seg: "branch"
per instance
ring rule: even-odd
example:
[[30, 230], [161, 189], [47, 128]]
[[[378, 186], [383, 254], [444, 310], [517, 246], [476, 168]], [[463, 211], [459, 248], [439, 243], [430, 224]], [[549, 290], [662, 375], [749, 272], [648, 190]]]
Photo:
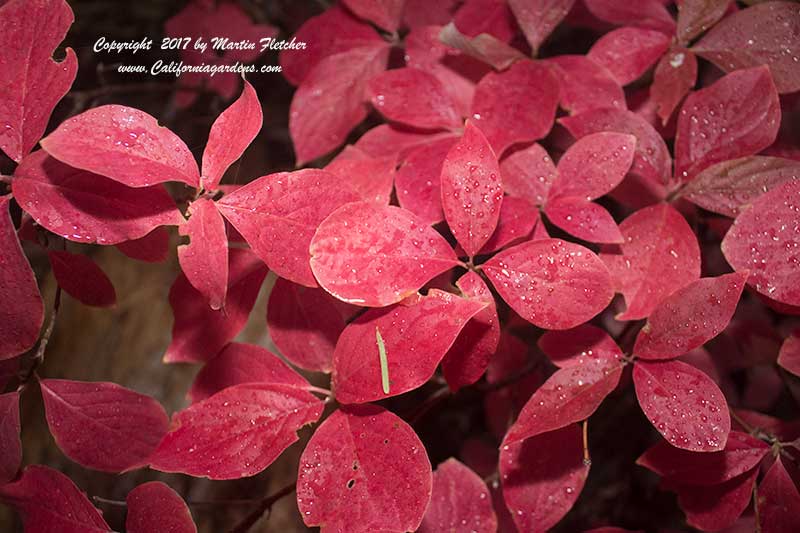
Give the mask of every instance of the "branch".
[[53, 331], [57, 315], [60, 307], [61, 297], [61, 287], [57, 286], [55, 294], [53, 308], [48, 324], [39, 342], [39, 345], [35, 354], [32, 358], [30, 367], [19, 378], [20, 383], [17, 389], [18, 392], [22, 392], [25, 388], [30, 379], [35, 373], [37, 368], [41, 365], [44, 360], [45, 351]]
[[281, 499], [295, 491], [296, 485], [296, 481], [287, 485], [274, 494], [267, 497], [261, 501], [260, 505], [249, 514], [239, 523], [232, 528], [228, 533], [247, 533], [253, 525], [261, 519], [264, 514], [269, 512], [274, 504]]

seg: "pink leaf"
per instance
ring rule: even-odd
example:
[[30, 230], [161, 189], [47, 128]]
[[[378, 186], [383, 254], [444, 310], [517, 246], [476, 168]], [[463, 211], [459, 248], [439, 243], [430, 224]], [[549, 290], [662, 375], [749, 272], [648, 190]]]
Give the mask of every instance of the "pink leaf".
[[710, 453], [698, 453], [676, 448], [662, 439], [637, 460], [637, 464], [646, 468], [661, 476], [671, 483], [686, 485], [710, 486], [726, 482], [755, 468], [769, 452], [769, 446], [759, 439], [742, 432], [732, 431], [724, 450]]
[[22, 462], [22, 448], [20, 436], [19, 393], [15, 391], [0, 395], [0, 486], [15, 478]]
[[776, 139], [781, 117], [778, 95], [767, 67], [757, 67], [728, 74], [712, 85], [692, 93], [685, 100], [678, 118], [675, 146], [675, 176], [684, 181], [688, 181], [705, 168], [719, 162], [754, 154], [767, 147]]
[[141, 261], [152, 263], [157, 263], [164, 262], [168, 257], [170, 250], [170, 237], [168, 231], [163, 227], [158, 227], [143, 237], [122, 242], [116, 245], [117, 249], [128, 257]]
[[539, 338], [538, 345], [551, 361], [560, 368], [583, 367], [587, 365], [610, 368], [616, 366], [622, 358], [622, 351], [616, 343], [604, 330], [589, 324], [584, 324], [571, 329], [562, 331], [547, 331]]
[[183, 219], [173, 200], [163, 186], [132, 188], [95, 174], [70, 167], [49, 156], [44, 151], [38, 151], [26, 157], [16, 169], [12, 187], [12, 191], [20, 206], [45, 228], [69, 240], [82, 243], [95, 243], [109, 245], [143, 237], [161, 225], [178, 225]]
[[75, 254], [65, 251], [50, 250], [48, 256], [54, 276], [59, 286], [66, 292], [85, 305], [101, 307], [109, 307], [116, 304], [116, 294], [113, 284], [100, 267], [88, 256], [81, 254]]
[[336, 345], [333, 362], [332, 388], [338, 401], [344, 404], [369, 402], [400, 394], [417, 388], [428, 381], [469, 320], [488, 305], [484, 301], [462, 298], [433, 288], [427, 296], [412, 296], [407, 300], [386, 308], [370, 310], [357, 318], [344, 329]]
[[743, 213], [739, 215], [722, 242], [722, 250], [728, 263], [736, 270], [744, 272], [750, 269], [749, 284], [755, 287], [758, 292], [782, 303], [796, 306], [800, 305], [800, 255], [797, 251], [798, 241], [798, 198], [800, 194], [800, 181], [792, 180], [758, 197]]
[[711, 487], [681, 486], [674, 487], [678, 495], [678, 504], [686, 515], [686, 520], [689, 525], [702, 531], [720, 531], [732, 526], [745, 510], [752, 499], [752, 495], [758, 470], [755, 469], [739, 477]]
[[431, 133], [402, 128], [400, 125], [381, 124], [369, 130], [357, 140], [354, 146], [371, 157], [382, 157], [391, 156], [397, 159], [401, 159], [407, 156], [412, 149], [437, 140], [441, 138], [451, 138], [454, 134], [450, 132]]
[[9, 212], [10, 196], [1, 196], [0, 201], [0, 250], [3, 250], [3, 258], [0, 262], [0, 299], [7, 304], [0, 306], [0, 360], [12, 358], [29, 350], [37, 341], [44, 318], [44, 306], [34, 274], [20, 244]]
[[675, 33], [675, 24], [669, 12], [660, 0], [639, 0], [635, 4], [619, 0], [584, 0], [584, 4], [593, 15], [601, 20], [617, 25], [633, 26], [657, 30], [670, 35]]
[[747, 278], [747, 273], [734, 273], [712, 278], [701, 278], [678, 290], [659, 303], [649, 316], [648, 321], [638, 334], [634, 348], [634, 354], [643, 359], [670, 359], [681, 355], [702, 345], [722, 332], [729, 324], [738, 303]]
[[701, 34], [707, 29], [712, 27], [723, 17], [730, 6], [732, 0], [682, 0], [678, 5], [677, 37], [682, 44], [688, 43]]
[[152, 398], [109, 382], [84, 382], [65, 380], [48, 379], [39, 381], [48, 425], [60, 449], [71, 459], [85, 467], [110, 472], [119, 472], [143, 466], [166, 432], [168, 424], [168, 418], [162, 406]]
[[581, 432], [578, 425], [571, 425], [562, 429], [540, 435], [522, 442], [502, 446], [499, 465], [505, 502], [519, 531], [543, 533], [558, 523], [572, 507], [580, 494], [589, 472], [589, 466], [584, 464]]
[[126, 496], [127, 510], [126, 521], [125, 525], [127, 533], [156, 533], [160, 532], [179, 533], [196, 533], [197, 529], [193, 521], [190, 511], [180, 495], [167, 485], [159, 481], [151, 481], [138, 486]]
[[674, 48], [664, 55], [659, 62], [654, 72], [653, 82], [650, 88], [650, 95], [656, 107], [657, 114], [661, 118], [663, 126], [667, 124], [673, 112], [693, 87], [696, 81], [698, 68], [696, 56], [689, 50], [681, 48]]
[[434, 224], [444, 220], [444, 214], [442, 210], [442, 198], [440, 182], [443, 164], [448, 153], [458, 139], [454, 137], [445, 137], [414, 147], [403, 160], [398, 170], [395, 180], [396, 193], [400, 206], [410, 211], [429, 224]]
[[263, 176], [227, 195], [216, 203], [223, 215], [247, 241], [255, 253], [278, 275], [294, 282], [313, 287], [316, 283], [309, 266], [309, 245], [320, 222], [339, 206], [358, 199], [358, 195], [349, 187], [342, 187], [339, 180], [331, 173], [316, 169], [306, 169], [293, 172], [283, 172]]
[[798, 376], [800, 376], [800, 332], [795, 332], [795, 333], [786, 338], [781, 346], [777, 362], [781, 367]]
[[759, 156], [752, 156], [723, 162], [707, 168], [688, 183], [682, 194], [687, 199], [705, 209], [724, 215], [735, 218], [761, 195], [787, 182], [796, 181], [800, 178], [800, 162], [787, 159]]
[[405, 0], [344, 0], [344, 5], [359, 17], [373, 23], [377, 26], [389, 32], [394, 32], [398, 29], [403, 11]]
[[539, 212], [537, 208], [524, 199], [515, 197], [505, 197], [501, 206], [497, 227], [491, 237], [482, 247], [479, 254], [486, 254], [495, 252], [507, 246], [527, 239], [539, 220]]
[[550, 199], [572, 196], [593, 200], [607, 194], [621, 182], [631, 166], [635, 153], [636, 137], [628, 134], [608, 132], [601, 132], [588, 135], [577, 140], [564, 154], [558, 164], [558, 176], [550, 190]]
[[334, 5], [319, 15], [308, 19], [293, 36], [296, 43], [303, 42], [306, 47], [282, 50], [279, 55], [282, 72], [289, 82], [295, 85], [300, 85], [314, 68], [326, 57], [357, 48], [379, 44], [383, 41], [378, 33], [369, 25], [360, 21], [338, 5]]
[[482, 132], [470, 120], [466, 126], [463, 136], [449, 151], [442, 166], [441, 181], [442, 206], [446, 220], [453, 234], [469, 256], [473, 257], [494, 233], [500, 213], [503, 196], [502, 182], [499, 165], [494, 152]]
[[800, 89], [800, 66], [796, 60], [797, 56], [796, 44], [800, 36], [800, 14], [792, 2], [770, 2], [749, 7], [731, 14], [710, 30], [692, 49], [695, 53], [712, 62], [725, 72], [763, 65], [768, 65], [778, 91], [782, 93], [791, 93]]
[[252, 476], [264, 470], [287, 448], [298, 439], [297, 432], [304, 425], [315, 422], [322, 415], [323, 403], [302, 387], [286, 385], [250, 383], [231, 386], [173, 415], [170, 430], [151, 457], [151, 468], [165, 472], [176, 472], [213, 479], [235, 479]]
[[26, 531], [34, 532], [95, 533], [107, 533], [112, 530], [103, 519], [101, 513], [90, 502], [84, 493], [65, 475], [49, 467], [37, 465], [32, 465], [25, 468], [20, 479], [12, 483], [0, 486], [0, 500], [15, 508], [21, 516]]
[[473, 37], [483, 34], [491, 35], [500, 41], [506, 43], [511, 41], [516, 32], [513, 15], [505, 1], [491, 0], [465, 0], [454, 15], [453, 20], [456, 27], [466, 36]]
[[470, 114], [474, 123], [484, 134], [498, 156], [502, 155], [508, 147], [516, 143], [535, 141], [546, 136], [552, 127], [559, 100], [559, 82], [551, 66], [546, 63], [525, 60], [516, 62], [506, 71], [497, 73], [491, 72], [482, 78], [476, 88]]
[[632, 27], [624, 27], [609, 32], [596, 41], [588, 52], [587, 57], [607, 69], [620, 85], [626, 85], [640, 78], [668, 49], [670, 42], [670, 35], [658, 31]]
[[620, 243], [624, 240], [619, 228], [610, 213], [603, 207], [598, 204], [576, 197], [558, 197], [546, 204], [545, 211], [548, 219], [555, 225], [570, 234], [585, 241], [599, 243]]
[[635, 320], [648, 317], [660, 302], [675, 291], [698, 279], [700, 274], [700, 250], [695, 233], [680, 213], [668, 204], [658, 204], [637, 211], [621, 223], [619, 227], [625, 240], [620, 247], [620, 253], [603, 252], [600, 256], [608, 267], [617, 284], [617, 291], [624, 295], [627, 309], [616, 318], [620, 320]]
[[358, 194], [361, 199], [387, 204], [390, 202], [395, 177], [396, 159], [391, 156], [373, 157], [352, 146], [348, 146], [323, 169], [340, 178], [341, 182], [347, 184]]
[[156, 118], [138, 109], [115, 105], [105, 105], [90, 109], [61, 123], [57, 129], [41, 141], [41, 145], [48, 154], [70, 166], [104, 176], [131, 187], [142, 187], [168, 181], [179, 181], [198, 188], [200, 180], [199, 170], [192, 154], [184, 142], [172, 131], [159, 125]]
[[431, 2], [427, 0], [406, 0], [403, 18], [405, 25], [413, 30], [420, 27], [445, 24], [451, 20], [454, 9], [460, 2], [457, 0], [443, 0], [436, 2]]
[[4, 72], [0, 86], [0, 122], [5, 126], [0, 132], [0, 149], [17, 163], [32, 150], [44, 132], [54, 107], [68, 91], [74, 81], [78, 66], [76, 55], [71, 48], [66, 48], [66, 58], [57, 64], [51, 57], [54, 50], [61, 43], [74, 19], [73, 13], [67, 2], [60, 0], [11, 0], [0, 8], [0, 18], [4, 23], [4, 30], [0, 35], [0, 70]]
[[419, 533], [434, 533], [463, 530], [475, 533], [493, 533], [497, 531], [497, 522], [488, 489], [482, 479], [474, 472], [456, 459], [451, 458], [439, 465], [433, 475], [433, 484], [430, 504], [418, 530]]
[[298, 166], [328, 153], [342, 144], [351, 130], [367, 116], [367, 108], [365, 104], [365, 92], [368, 80], [385, 69], [389, 53], [389, 45], [381, 40], [376, 43], [326, 57], [311, 71], [294, 93], [289, 113], [289, 130], [294, 145]]
[[178, 259], [182, 270], [193, 287], [204, 296], [212, 310], [218, 310], [224, 305], [228, 278], [228, 242], [224, 221], [214, 201], [206, 198], [199, 198], [188, 206], [189, 219], [179, 227], [180, 235], [189, 237], [189, 243], [177, 247]]
[[759, 526], [762, 533], [781, 533], [795, 531], [800, 527], [800, 515], [797, 511], [800, 507], [800, 494], [793, 480], [788, 474], [781, 457], [778, 457], [760, 483], [758, 489], [757, 509], [760, 520]]
[[579, 55], [561, 55], [546, 60], [556, 66], [560, 82], [560, 99], [561, 107], [573, 114], [597, 108], [612, 107], [622, 109], [626, 107], [625, 98], [622, 88], [607, 69], [599, 65], [587, 57]]
[[322, 287], [339, 299], [350, 303], [374, 307], [384, 306], [397, 302], [414, 293], [429, 280], [457, 265], [458, 261], [449, 245], [439, 234], [410, 212], [400, 208], [365, 202], [354, 202], [340, 207], [320, 224], [311, 243], [311, 268], [317, 280]]
[[371, 78], [366, 89], [367, 97], [378, 111], [389, 120], [421, 129], [454, 129], [462, 126], [462, 122], [454, 102], [441, 82], [428, 72], [415, 68], [401, 68], [387, 71]]
[[509, 6], [535, 55], [541, 45], [565, 17], [574, 4], [576, 0], [508, 0]]
[[261, 128], [263, 121], [262, 109], [256, 93], [251, 84], [244, 80], [244, 86], [241, 96], [218, 117], [212, 126], [202, 159], [202, 170], [201, 185], [205, 190], [215, 190], [228, 167], [240, 157], [255, 138]]
[[219, 310], [211, 310], [204, 296], [194, 289], [183, 274], [179, 275], [170, 290], [169, 299], [175, 319], [172, 331], [172, 340], [164, 356], [165, 363], [206, 361], [215, 355], [240, 332], [246, 322], [268, 270], [249, 250], [231, 248], [229, 252], [229, 271], [227, 295], [225, 307]]
[[724, 450], [730, 430], [730, 418], [725, 398], [717, 386], [706, 374], [687, 364], [679, 361], [657, 362], [638, 361], [634, 364], [633, 377], [637, 398], [644, 413], [654, 426], [672, 446], [686, 450], [697, 452], [708, 452]]
[[500, 71], [504, 70], [517, 61], [525, 59], [525, 57], [520, 51], [488, 33], [481, 33], [471, 36], [460, 32], [455, 23], [452, 22], [443, 27], [439, 35], [440, 40], [447, 45], [460, 51], [467, 56], [474, 58]]
[[324, 525], [325, 530], [358, 533], [381, 531], [398, 533], [415, 530], [419, 527], [431, 498], [432, 482], [431, 466], [423, 444], [410, 426], [397, 416], [376, 405], [347, 406], [336, 411], [322, 423], [310, 440], [300, 459], [297, 487], [297, 504], [304, 521], [308, 527]]
[[505, 192], [509, 195], [525, 199], [534, 205], [540, 206], [544, 204], [549, 194], [549, 189], [557, 177], [556, 167], [544, 148], [538, 144], [534, 144], [529, 147], [515, 152], [501, 160], [501, 171]]
[[249, 383], [273, 385], [289, 385], [298, 388], [306, 388], [310, 385], [306, 380], [275, 355], [264, 348], [254, 345], [239, 343], [230, 343], [218, 354], [207, 363], [196, 376], [189, 393], [191, 399], [193, 403], [204, 400], [222, 390], [235, 385]]
[[630, 171], [656, 183], [665, 185], [669, 184], [672, 173], [672, 163], [670, 153], [661, 135], [645, 120], [637, 114], [630, 111], [610, 108], [596, 109], [558, 120], [575, 138], [579, 139], [591, 134], [607, 131], [633, 135], [636, 139], [633, 160]]
[[614, 295], [608, 270], [594, 253], [579, 245], [555, 239], [542, 239], [514, 246], [499, 253], [483, 265], [483, 270], [503, 299], [526, 320], [545, 329], [567, 329], [588, 321], [608, 305]]
[[279, 278], [270, 293], [267, 311], [267, 324], [270, 337], [282, 355], [294, 364], [304, 369], [329, 373], [332, 369], [332, 361], [337, 340], [345, 327], [345, 318], [338, 307], [347, 305], [333, 298], [321, 289], [307, 288]]

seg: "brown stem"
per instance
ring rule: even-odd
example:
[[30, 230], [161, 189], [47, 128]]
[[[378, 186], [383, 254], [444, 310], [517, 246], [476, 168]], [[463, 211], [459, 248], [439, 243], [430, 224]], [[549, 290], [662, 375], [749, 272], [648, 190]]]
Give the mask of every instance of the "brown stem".
[[43, 362], [46, 348], [53, 331], [61, 300], [61, 287], [57, 287], [54, 299], [53, 309], [47, 326], [39, 342], [39, 345], [35, 354], [32, 358], [30, 366], [24, 373], [19, 376], [20, 383], [17, 390], [18, 392], [22, 392], [26, 387], [31, 377], [35, 375], [37, 369]]
[[279, 490], [279, 491], [263, 499], [258, 507], [250, 513], [240, 522], [231, 529], [228, 533], [247, 533], [253, 525], [261, 519], [263, 515], [271, 510], [272, 505], [284, 497], [294, 492], [297, 484], [293, 482]]
[[589, 451], [588, 438], [588, 419], [585, 419], [582, 424], [583, 450], [583, 462], [586, 467], [591, 466], [591, 459]]
[[[227, 500], [185, 500], [186, 504], [193, 507], [210, 506], [252, 506], [260, 503], [260, 500], [254, 499], [229, 499]], [[125, 501], [105, 498], [98, 496], [93, 496], [92, 499], [97, 503], [120, 507], [127, 507], [127, 502]]]

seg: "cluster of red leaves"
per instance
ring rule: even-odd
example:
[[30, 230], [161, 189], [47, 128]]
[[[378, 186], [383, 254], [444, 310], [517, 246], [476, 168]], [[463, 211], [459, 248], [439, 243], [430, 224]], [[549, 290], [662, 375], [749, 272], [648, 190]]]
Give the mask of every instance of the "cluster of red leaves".
[[[791, 115], [800, 85], [800, 8], [792, 2], [765, 2], [745, 9], [728, 0], [589, 0], [345, 1], [306, 22], [294, 36], [309, 48], [281, 53], [284, 75], [297, 87], [288, 119], [299, 165], [340, 148], [372, 109], [385, 119], [323, 166], [262, 176], [241, 187], [220, 184], [227, 169], [241, 156], [262, 128], [262, 106], [250, 83], [212, 125], [200, 166], [180, 137], [140, 110], [109, 104], [70, 117], [42, 139], [49, 116], [74, 79], [78, 63], [70, 49], [61, 64], [50, 58], [73, 20], [64, 0], [11, 0], [0, 7], [0, 67], [11, 74], [0, 81], [0, 149], [18, 164], [0, 201], [2, 386], [16, 370], [21, 355], [35, 348], [44, 319], [43, 299], [19, 241], [46, 231], [73, 243], [113, 245], [137, 260], [160, 261], [168, 254], [167, 225], [189, 239], [176, 250], [182, 271], [168, 294], [176, 319], [164, 361], [204, 364], [188, 394], [191, 404], [169, 418], [157, 401], [115, 384], [39, 379], [48, 425], [64, 455], [88, 468], [116, 473], [144, 467], [220, 480], [259, 474], [296, 440], [298, 429], [321, 420], [325, 395], [292, 367], [329, 374], [337, 408], [319, 424], [301, 456], [296, 499], [304, 523], [330, 531], [545, 531], [556, 525], [574, 505], [592, 468], [586, 423], [608, 395], [632, 386], [642, 411], [662, 437], [637, 463], [661, 476], [663, 489], [674, 491], [691, 527], [711, 532], [757, 521], [762, 533], [799, 531], [798, 433], [792, 425], [732, 405], [769, 410], [778, 398], [762, 391], [779, 379], [775, 365], [800, 376], [800, 342], [789, 316], [800, 314], [800, 151], [781, 131], [782, 117]], [[423, 443], [407, 421], [374, 402], [414, 390], [431, 381], [439, 367], [452, 393], [486, 379], [486, 420], [498, 439], [500, 491], [491, 492], [475, 470], [451, 458], [433, 472]], [[67, 477], [43, 466], [20, 467], [18, 391], [0, 395], [0, 498], [20, 511], [29, 531], [109, 531], [101, 514]], [[195, 530], [182, 498], [161, 483], [147, 483], [128, 495], [127, 531]], [[60, 289], [88, 305], [114, 305], [114, 286], [93, 262], [82, 254], [47, 250]], [[167, 23], [169, 35], [208, 35], [219, 16], [236, 36], [271, 35], [232, 4], [196, 2]], [[258, 346], [236, 343], [269, 269], [279, 278], [270, 295], [266, 323], [283, 359]], [[584, 55], [536, 55], [556, 28], [587, 28], [602, 35]], [[182, 213], [163, 185], [175, 181], [196, 191]], [[741, 393], [729, 375], [744, 370], [756, 387]], [[540, 355], [535, 374], [524, 375], [532, 338]], [[231, 98], [236, 80], [218, 79], [213, 89]], [[735, 314], [746, 286], [755, 309]], [[8, 209], [13, 202], [25, 213], [17, 228]], [[390, 55], [394, 45], [406, 52], [397, 65]]]

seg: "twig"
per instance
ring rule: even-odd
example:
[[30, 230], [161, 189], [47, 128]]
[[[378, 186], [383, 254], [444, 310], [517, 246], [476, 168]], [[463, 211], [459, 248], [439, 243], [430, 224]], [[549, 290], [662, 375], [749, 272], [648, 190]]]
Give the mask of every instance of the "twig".
[[39, 342], [39, 345], [35, 354], [32, 358], [30, 367], [19, 377], [20, 383], [16, 391], [22, 392], [26, 387], [30, 379], [44, 360], [45, 351], [53, 331], [61, 300], [61, 288], [59, 285], [56, 290], [52, 312], [47, 326]]
[[287, 485], [274, 494], [267, 497], [261, 501], [260, 505], [249, 514], [240, 522], [231, 529], [228, 533], [247, 533], [253, 525], [261, 519], [264, 514], [270, 511], [272, 506], [279, 500], [295, 491], [296, 483], [293, 482]]
[[[260, 500], [254, 499], [229, 499], [227, 500], [185, 500], [186, 504], [193, 507], [208, 506], [251, 506], [260, 503]], [[125, 501], [105, 498], [98, 496], [93, 496], [92, 498], [95, 502], [108, 505], [120, 507], [127, 507], [127, 502]]]
[[583, 461], [584, 465], [588, 467], [591, 466], [591, 459], [589, 451], [588, 440], [588, 419], [585, 419], [582, 424], [583, 448]]

